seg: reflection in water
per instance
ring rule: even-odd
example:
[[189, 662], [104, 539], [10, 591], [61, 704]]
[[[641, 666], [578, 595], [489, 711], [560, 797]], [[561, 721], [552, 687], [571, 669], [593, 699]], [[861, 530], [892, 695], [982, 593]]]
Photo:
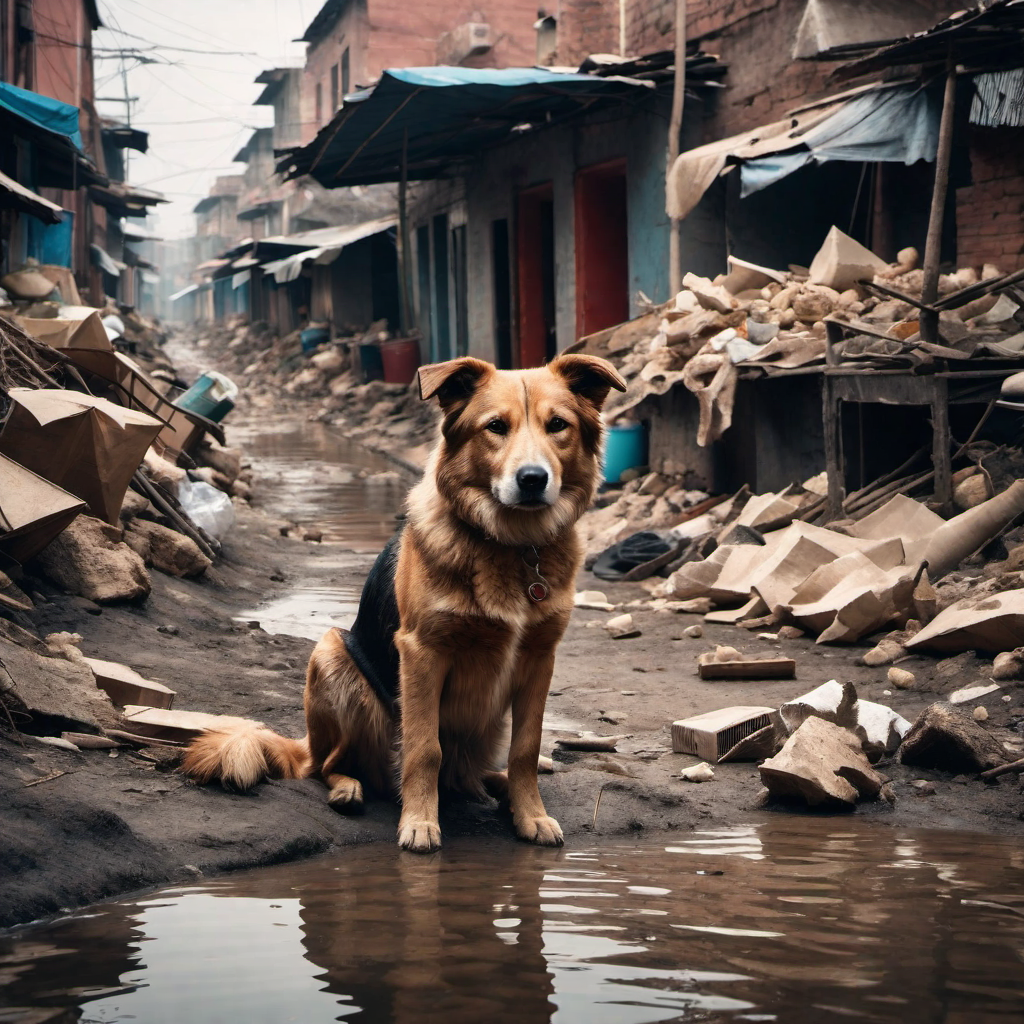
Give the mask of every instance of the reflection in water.
[[646, 1024], [653, 1021], [775, 1021], [807, 1024], [836, 1020], [988, 1023], [1024, 1020], [1024, 856], [1016, 841], [965, 834], [888, 829], [858, 822], [772, 819], [752, 828], [689, 834], [664, 841], [551, 850], [467, 840], [450, 843], [440, 855], [424, 859], [377, 846], [346, 850], [329, 859], [266, 869], [126, 902], [0, 936], [0, 1006], [69, 1008], [83, 1021], [158, 1024], [348, 1020], [370, 1024], [536, 1024]]
[[[355, 551], [377, 553], [391, 536], [410, 481], [407, 475], [395, 476], [396, 465], [317, 422], [281, 421], [261, 424], [250, 420], [231, 425], [231, 442], [243, 448], [255, 466], [254, 503], [270, 513], [298, 524], [302, 528], [314, 528], [322, 532], [324, 541], [341, 543]], [[359, 476], [364, 469], [372, 475], [364, 479]], [[373, 475], [388, 473], [386, 478]]]

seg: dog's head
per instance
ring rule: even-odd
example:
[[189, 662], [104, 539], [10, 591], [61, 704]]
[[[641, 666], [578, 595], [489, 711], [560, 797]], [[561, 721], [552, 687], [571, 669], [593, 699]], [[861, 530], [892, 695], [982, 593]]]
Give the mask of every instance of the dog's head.
[[432, 468], [438, 491], [458, 517], [503, 544], [528, 545], [548, 543], [574, 523], [590, 505], [598, 478], [603, 433], [600, 412], [611, 387], [624, 392], [626, 384], [612, 365], [604, 359], [582, 355], [562, 355], [543, 368], [505, 372], [471, 356], [419, 369], [420, 397], [436, 397], [443, 412], [442, 439]]

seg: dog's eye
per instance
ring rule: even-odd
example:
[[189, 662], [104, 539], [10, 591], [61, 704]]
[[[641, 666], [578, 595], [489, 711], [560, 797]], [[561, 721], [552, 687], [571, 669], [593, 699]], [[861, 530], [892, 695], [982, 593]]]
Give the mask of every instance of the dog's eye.
[[569, 423], [563, 419], [556, 416], [551, 419], [547, 425], [547, 431], [550, 433], [557, 433], [569, 428]]
[[485, 429], [497, 435], [506, 435], [508, 432], [508, 425], [501, 419], [495, 418], [488, 423]]

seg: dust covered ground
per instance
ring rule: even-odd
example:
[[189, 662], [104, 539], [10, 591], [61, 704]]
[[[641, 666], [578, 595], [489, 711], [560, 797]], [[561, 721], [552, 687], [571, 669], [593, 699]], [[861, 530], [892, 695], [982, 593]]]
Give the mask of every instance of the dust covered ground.
[[[871, 644], [850, 648], [819, 646], [805, 638], [773, 642], [732, 626], [705, 625], [703, 638], [686, 637], [684, 628], [702, 621], [699, 616], [630, 608], [642, 636], [620, 641], [588, 623], [606, 620], [602, 612], [577, 610], [559, 652], [549, 703], [545, 754], [561, 729], [624, 736], [614, 754], [557, 753], [554, 774], [541, 777], [541, 792], [572, 846], [576, 837], [737, 825], [770, 814], [815, 813], [761, 807], [759, 774], [754, 763], [716, 765], [714, 781], [694, 786], [677, 776], [697, 758], [670, 753], [671, 721], [733, 704], [777, 705], [832, 678], [856, 682], [860, 696], [887, 704], [910, 719], [943, 694], [986, 678], [990, 664], [969, 654], [944, 661], [919, 656], [900, 664], [917, 674], [916, 688], [884, 695], [886, 667], [869, 669], [854, 662]], [[319, 854], [347, 844], [394, 841], [399, 809], [389, 802], [371, 801], [364, 817], [346, 818], [328, 809], [322, 784], [311, 780], [266, 783], [245, 797], [190, 783], [173, 769], [174, 751], [67, 751], [0, 729], [0, 926], [14, 925], [140, 888]], [[257, 718], [288, 735], [303, 735], [302, 686], [312, 640], [267, 632], [248, 611], [302, 587], [360, 588], [374, 556], [331, 543], [317, 544], [281, 534], [281, 521], [258, 507], [270, 481], [255, 459], [254, 507], [239, 509], [239, 522], [224, 544], [224, 557], [199, 580], [180, 580], [153, 572], [153, 593], [144, 604], [94, 608], [35, 577], [25, 586], [46, 599], [17, 621], [39, 636], [62, 629], [81, 633], [83, 653], [122, 662], [178, 691], [174, 707]], [[854, 812], [894, 825], [939, 827], [1024, 835], [1024, 793], [1015, 775], [991, 783], [882, 761], [877, 770], [893, 780], [896, 803], [862, 803]], [[756, 656], [780, 651], [797, 659], [797, 680], [763, 682], [702, 682], [696, 676], [696, 657], [717, 643], [727, 643]], [[516, 842], [510, 820], [494, 806], [447, 800], [441, 815], [445, 836], [483, 835], [502, 843]], [[985, 699], [990, 731], [1010, 744], [1022, 740], [1024, 690], [1005, 682], [1002, 693]], [[584, 571], [578, 589], [600, 589], [617, 605], [648, 596], [639, 585], [601, 583]], [[241, 409], [238, 421], [267, 412]], [[910, 784], [922, 778], [934, 784], [923, 789]], [[289, 414], [302, 413], [298, 398]]]

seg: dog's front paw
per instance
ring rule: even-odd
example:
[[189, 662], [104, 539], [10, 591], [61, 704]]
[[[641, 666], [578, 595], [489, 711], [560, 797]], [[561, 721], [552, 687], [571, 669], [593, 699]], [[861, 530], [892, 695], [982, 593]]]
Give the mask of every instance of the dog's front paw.
[[516, 830], [520, 838], [543, 846], [562, 846], [564, 841], [562, 830], [556, 820], [548, 816], [540, 816], [515, 820]]
[[440, 828], [436, 823], [424, 820], [414, 820], [399, 824], [398, 843], [401, 848], [418, 853], [429, 853], [441, 848], [441, 835]]
[[362, 786], [357, 780], [347, 778], [333, 785], [328, 797], [329, 806], [340, 813], [350, 815], [360, 815], [364, 813], [364, 800]]

